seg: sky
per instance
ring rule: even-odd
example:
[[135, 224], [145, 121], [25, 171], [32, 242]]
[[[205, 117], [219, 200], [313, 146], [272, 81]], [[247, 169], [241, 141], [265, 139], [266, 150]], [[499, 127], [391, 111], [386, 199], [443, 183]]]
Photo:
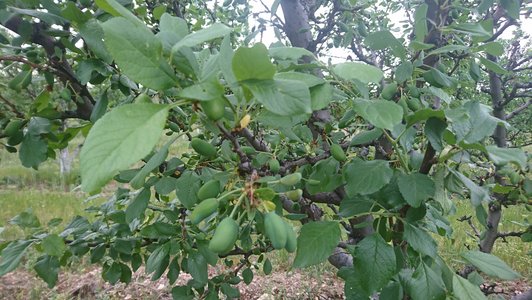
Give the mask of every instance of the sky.
[[[325, 63], [329, 58], [334, 63], [345, 62], [351, 53], [345, 49], [337, 48], [327, 49], [320, 58]], [[271, 8], [275, 0], [253, 0], [249, 1], [252, 6], [252, 11], [255, 13], [264, 12], [265, 10], [263, 4]], [[273, 29], [268, 26], [262, 37], [262, 42], [267, 46], [277, 41]], [[532, 37], [532, 18], [527, 19], [522, 17], [520, 21], [522, 24], [521, 28]], [[400, 11], [391, 15], [392, 24], [400, 24], [401, 20], [406, 20], [406, 16], [404, 11]], [[502, 34], [500, 38], [505, 39], [510, 39], [513, 35], [513, 31], [516, 27], [511, 27]], [[282, 11], [280, 4], [276, 14], [284, 21], [284, 17]], [[398, 31], [391, 31], [396, 37], [400, 37], [402, 32], [401, 32], [399, 27], [397, 27]], [[266, 14], [262, 14], [262, 18], [268, 19], [270, 15]], [[259, 24], [252, 19], [251, 19], [251, 23]], [[256, 37], [256, 41], [258, 42], [259, 37]]]

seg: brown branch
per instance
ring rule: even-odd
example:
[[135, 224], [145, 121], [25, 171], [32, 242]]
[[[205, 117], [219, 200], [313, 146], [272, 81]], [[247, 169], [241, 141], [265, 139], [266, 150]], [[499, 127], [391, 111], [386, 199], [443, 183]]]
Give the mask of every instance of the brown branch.
[[265, 152], [270, 152], [270, 150], [268, 146], [264, 143], [255, 138], [253, 134], [249, 129], [245, 128], [241, 130], [240, 129], [239, 134], [245, 138], [252, 147], [258, 151]]
[[0, 94], [0, 100], [7, 105], [10, 109], [17, 117], [21, 118], [25, 118], [24, 114], [23, 114], [17, 109], [15, 105], [5, 98]]
[[523, 111], [529, 107], [532, 103], [532, 99], [529, 99], [528, 101], [517, 108], [513, 111], [509, 113], [505, 116], [505, 120], [508, 120], [516, 116]]

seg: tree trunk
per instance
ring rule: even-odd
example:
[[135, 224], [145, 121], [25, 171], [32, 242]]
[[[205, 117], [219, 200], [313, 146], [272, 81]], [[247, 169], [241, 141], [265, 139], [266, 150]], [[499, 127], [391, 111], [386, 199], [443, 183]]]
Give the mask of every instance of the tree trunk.
[[[497, 200], [489, 204], [489, 208], [486, 227], [487, 225], [486, 233], [483, 239], [480, 240], [480, 251], [487, 253], [491, 253], [498, 236], [498, 225], [502, 216], [502, 211], [500, 203]], [[505, 116], [502, 92], [502, 83], [500, 78], [496, 73], [489, 71], [490, 96], [491, 98], [494, 116], [500, 119], [504, 120]], [[494, 139], [498, 147], [505, 148], [507, 143], [506, 137], [507, 137], [506, 129], [503, 125], [498, 125], [493, 136]], [[497, 183], [504, 185], [503, 179], [499, 175], [495, 175], [495, 179]], [[497, 62], [497, 58], [491, 55], [488, 55], [488, 59], [494, 62]], [[495, 197], [497, 199], [502, 196], [496, 194]]]

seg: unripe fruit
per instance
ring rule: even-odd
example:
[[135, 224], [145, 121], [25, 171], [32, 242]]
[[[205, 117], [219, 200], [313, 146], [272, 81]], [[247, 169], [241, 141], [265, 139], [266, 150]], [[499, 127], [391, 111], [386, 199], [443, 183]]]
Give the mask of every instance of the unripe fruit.
[[24, 124], [24, 120], [11, 120], [6, 126], [4, 129], [4, 131], [5, 135], [10, 136], [14, 135], [22, 126]]
[[385, 85], [381, 93], [382, 98], [388, 100], [392, 100], [393, 96], [396, 94], [397, 88], [397, 83], [394, 82], [386, 85]]
[[280, 168], [280, 164], [278, 160], [274, 158], [273, 158], [269, 160], [269, 168], [272, 173], [276, 173], [278, 172]]
[[198, 224], [207, 217], [217, 211], [219, 204], [218, 200], [214, 198], [210, 198], [203, 201], [195, 207], [190, 216], [190, 220], [192, 224], [196, 225]]
[[284, 222], [287, 234], [287, 241], [285, 247], [286, 250], [291, 253], [295, 251], [297, 247], [297, 237], [295, 232], [293, 228], [289, 223], [285, 222]]
[[207, 101], [203, 101], [201, 102], [201, 106], [204, 112], [208, 118], [214, 121], [216, 121], [222, 118], [224, 114], [225, 110], [225, 102], [223, 98], [217, 98]]
[[302, 177], [301, 173], [295, 173], [284, 176], [279, 181], [282, 185], [289, 186], [293, 186], [299, 183], [302, 178]]
[[213, 145], [209, 143], [198, 138], [193, 138], [191, 142], [191, 145], [194, 150], [199, 154], [206, 157], [212, 157], [216, 156], [216, 150]]
[[282, 218], [274, 212], [270, 212], [265, 215], [264, 219], [264, 223], [265, 233], [272, 243], [272, 246], [276, 249], [280, 249], [284, 248], [287, 242], [287, 233], [286, 229], [285, 224]]
[[337, 144], [332, 144], [330, 147], [330, 152], [333, 158], [338, 161], [341, 162], [345, 162], [343, 161], [347, 160], [346, 154], [344, 152], [341, 146]]
[[239, 227], [235, 220], [229, 217], [227, 217], [221, 221], [215, 231], [213, 237], [209, 243], [209, 250], [219, 254], [223, 254], [229, 252], [234, 246], [238, 236]]
[[515, 172], [511, 172], [509, 175], [510, 182], [514, 185], [517, 185], [520, 181], [521, 177], [520, 179], [519, 173]]
[[199, 201], [201, 201], [209, 198], [213, 198], [217, 197], [220, 192], [220, 185], [219, 181], [215, 180], [210, 180], [204, 184], [198, 191], [197, 196]]
[[293, 190], [285, 192], [285, 194], [290, 200], [294, 201], [298, 201], [301, 197], [303, 193], [304, 192], [300, 189], [295, 189], [297, 190]]
[[408, 106], [408, 108], [415, 112], [419, 110], [422, 106], [419, 99], [415, 98], [408, 98], [406, 102]]

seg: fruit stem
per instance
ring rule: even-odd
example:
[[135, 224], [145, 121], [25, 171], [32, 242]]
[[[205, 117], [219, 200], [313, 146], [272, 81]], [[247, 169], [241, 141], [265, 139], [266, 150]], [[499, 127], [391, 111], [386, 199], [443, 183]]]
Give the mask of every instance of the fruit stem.
[[241, 204], [246, 195], [245, 193], [242, 193], [238, 199], [238, 200], [233, 209], [229, 217], [232, 218], [233, 218], [237, 210], [237, 209]]

